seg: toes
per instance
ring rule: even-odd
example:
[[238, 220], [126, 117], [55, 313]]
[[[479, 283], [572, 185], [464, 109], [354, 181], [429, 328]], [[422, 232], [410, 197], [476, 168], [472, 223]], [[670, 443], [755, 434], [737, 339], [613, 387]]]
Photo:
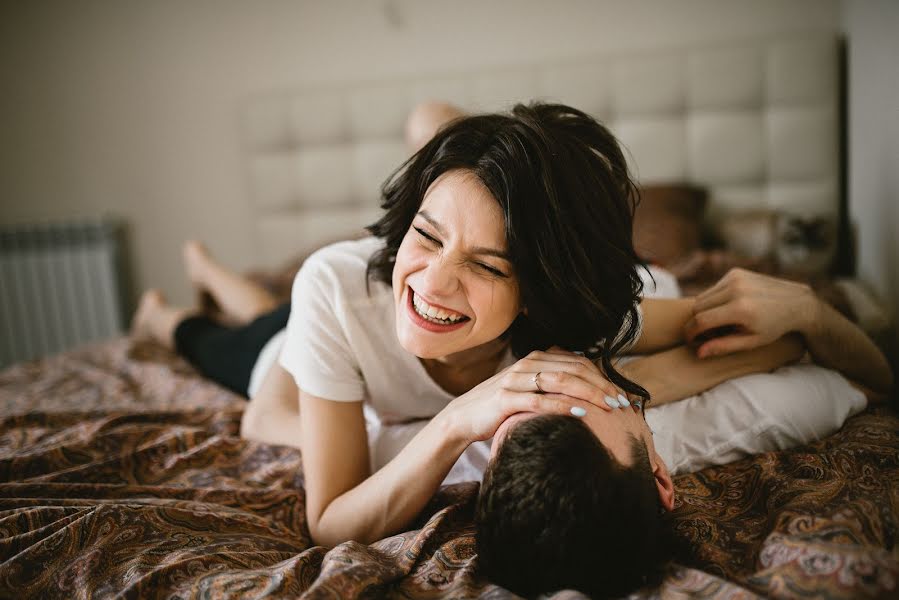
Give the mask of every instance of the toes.
[[142, 337], [147, 333], [150, 320], [154, 311], [166, 304], [165, 298], [161, 291], [157, 289], [152, 289], [144, 292], [141, 297], [131, 323], [131, 334], [137, 337]]
[[185, 256], [191, 259], [202, 258], [208, 256], [208, 249], [200, 240], [189, 240], [184, 243], [183, 250]]
[[205, 264], [209, 259], [209, 253], [207, 248], [202, 242], [195, 240], [189, 240], [183, 244], [182, 252], [184, 261], [189, 278], [195, 283], [199, 282], [202, 278], [202, 270]]

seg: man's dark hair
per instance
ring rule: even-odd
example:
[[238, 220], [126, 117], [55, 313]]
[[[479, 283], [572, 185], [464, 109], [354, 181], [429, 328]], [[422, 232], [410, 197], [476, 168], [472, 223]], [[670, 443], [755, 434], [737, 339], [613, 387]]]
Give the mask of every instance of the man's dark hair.
[[477, 176], [498, 202], [504, 215], [506, 240], [528, 316], [520, 315], [503, 335], [517, 358], [556, 344], [565, 349], [583, 351], [590, 359], [600, 359], [607, 378], [627, 391], [647, 398], [646, 390], [617, 373], [610, 359], [633, 341], [639, 333], [637, 307], [643, 283], [636, 269], [639, 261], [632, 244], [633, 211], [638, 195], [617, 140], [607, 129], [585, 113], [565, 105], [536, 103], [515, 106], [510, 113], [471, 116], [451, 122], [387, 179], [382, 189], [383, 217], [366, 229], [384, 240], [386, 246], [370, 258], [367, 277], [391, 285], [395, 257], [429, 186], [442, 174], [459, 168]]
[[580, 419], [558, 415], [542, 415], [520, 422], [509, 432], [485, 474], [476, 506], [478, 569], [491, 581], [525, 597], [562, 589], [576, 589], [594, 598], [621, 597], [644, 586], [660, 584], [674, 549], [668, 516], [662, 508], [645, 444], [632, 437], [632, 465], [627, 467], [618, 462]]

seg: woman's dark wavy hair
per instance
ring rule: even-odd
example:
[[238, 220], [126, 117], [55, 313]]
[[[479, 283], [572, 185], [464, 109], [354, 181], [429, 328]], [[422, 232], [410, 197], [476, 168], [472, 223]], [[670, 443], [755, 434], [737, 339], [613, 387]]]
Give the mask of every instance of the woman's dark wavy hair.
[[504, 214], [507, 245], [519, 283], [522, 305], [528, 308], [528, 316], [520, 315], [502, 336], [510, 340], [512, 353], [519, 359], [534, 350], [544, 350], [554, 344], [599, 360], [608, 378], [626, 391], [648, 398], [646, 390], [617, 373], [610, 359], [633, 342], [639, 333], [637, 307], [643, 284], [637, 270], [639, 261], [632, 244], [632, 221], [638, 193], [617, 140], [607, 129], [585, 113], [561, 104], [532, 103], [515, 105], [509, 114], [476, 115], [456, 120], [437, 133], [433, 139], [395, 171], [382, 186], [382, 204], [385, 214], [367, 230], [385, 241], [385, 247], [369, 259], [367, 277], [390, 284], [397, 251], [430, 185], [445, 172], [460, 169], [474, 173], [497, 200]]

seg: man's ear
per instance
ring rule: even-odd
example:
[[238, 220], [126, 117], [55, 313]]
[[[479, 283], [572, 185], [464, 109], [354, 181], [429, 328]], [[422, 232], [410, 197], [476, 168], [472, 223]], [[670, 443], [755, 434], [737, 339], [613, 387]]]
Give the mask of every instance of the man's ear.
[[664, 508], [669, 511], [673, 510], [674, 504], [675, 493], [672, 479], [666, 465], [659, 455], [656, 453], [652, 462], [653, 474], [656, 480], [657, 487], [661, 503]]

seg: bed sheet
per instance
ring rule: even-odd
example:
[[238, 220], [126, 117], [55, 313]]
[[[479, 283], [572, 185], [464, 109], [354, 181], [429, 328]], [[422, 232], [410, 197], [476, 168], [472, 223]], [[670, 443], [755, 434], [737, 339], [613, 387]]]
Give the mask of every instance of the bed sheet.
[[[133, 345], [124, 337], [36, 362], [16, 365], [0, 374], [0, 598], [231, 598], [504, 597], [512, 595], [478, 575], [472, 520], [477, 483], [443, 487], [409, 531], [370, 544], [346, 543], [329, 550], [311, 544], [305, 522], [302, 466], [299, 450], [240, 440], [238, 428], [245, 401], [201, 378], [184, 361], [154, 346]], [[659, 588], [640, 596], [668, 598], [899, 598], [899, 551], [896, 544], [899, 509], [899, 417], [883, 407], [853, 417], [839, 433], [819, 442], [789, 451], [769, 454], [675, 478], [678, 495], [674, 516], [678, 536], [693, 548]], [[580, 597], [574, 592], [557, 592], [552, 598]]]

